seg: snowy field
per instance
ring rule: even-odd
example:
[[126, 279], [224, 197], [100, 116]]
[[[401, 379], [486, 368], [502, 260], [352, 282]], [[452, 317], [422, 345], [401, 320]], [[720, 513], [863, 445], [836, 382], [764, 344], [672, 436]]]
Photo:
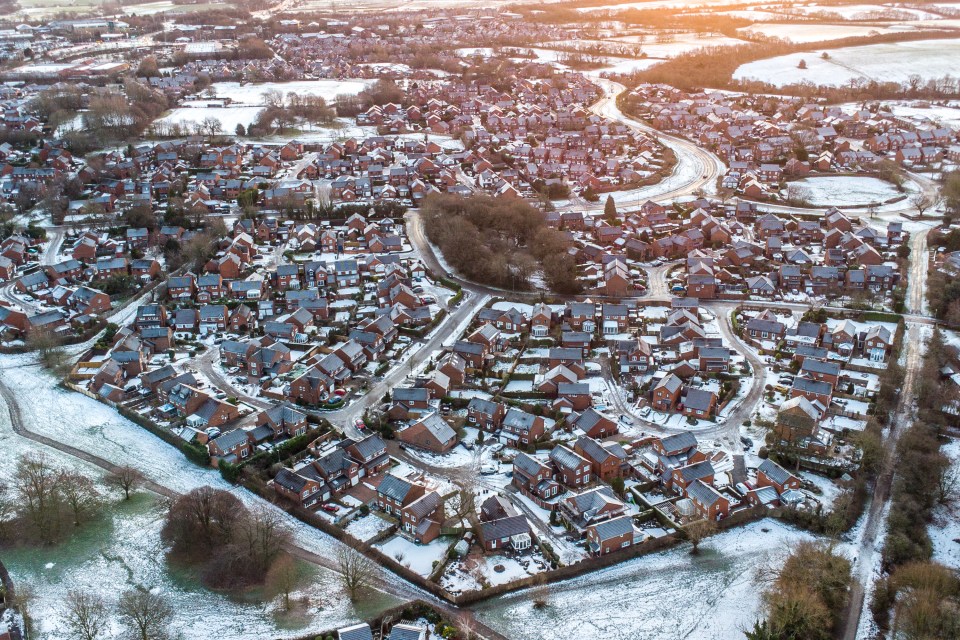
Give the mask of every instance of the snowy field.
[[[733, 79], [750, 79], [763, 81], [778, 86], [806, 82], [820, 85], [839, 86], [855, 79], [904, 82], [913, 74], [918, 74], [925, 80], [955, 74], [960, 65], [960, 39], [945, 39], [872, 45], [827, 50], [830, 59], [822, 59], [819, 52], [799, 52], [752, 62], [740, 66], [733, 75]], [[797, 68], [802, 59], [807, 65], [806, 69]]]
[[513, 640], [571, 640], [575, 638], [603, 638], [607, 640], [654, 640], [680, 638], [687, 640], [710, 640], [743, 637], [742, 630], [751, 627], [761, 610], [760, 594], [764, 587], [757, 579], [757, 569], [781, 564], [793, 544], [813, 537], [809, 534], [769, 519], [711, 537], [702, 544], [700, 556], [690, 556], [688, 545], [637, 559], [595, 573], [552, 585], [547, 593], [547, 608], [536, 610], [526, 590], [477, 606], [477, 617]]
[[209, 118], [217, 119], [221, 124], [222, 131], [228, 135], [234, 132], [238, 124], [247, 127], [256, 120], [257, 116], [263, 111], [263, 107], [251, 106], [215, 107], [205, 106], [187, 106], [177, 108], [172, 110], [157, 121], [161, 124], [171, 125], [175, 124], [188, 125], [196, 125]]
[[638, 9], [687, 8], [697, 6], [721, 6], [726, 5], [739, 4], [739, 0], [688, 0], [684, 1], [672, 0], [652, 0], [648, 2], [638, 2], [578, 8], [577, 11], [586, 13], [593, 12], [600, 12], [621, 11], [631, 9]]
[[759, 23], [739, 30], [746, 33], [787, 40], [797, 43], [830, 41], [839, 39], [902, 31], [902, 28], [882, 27], [875, 25], [845, 24]]
[[848, 176], [817, 176], [794, 181], [789, 183], [789, 189], [800, 189], [808, 201], [815, 206], [841, 206], [864, 205], [883, 202], [901, 195], [891, 183], [872, 177]]
[[230, 99], [236, 104], [259, 106], [264, 106], [263, 95], [270, 91], [278, 91], [283, 94], [294, 93], [301, 95], [321, 96], [329, 102], [333, 101], [338, 95], [357, 95], [371, 82], [362, 80], [307, 80], [301, 81], [242, 84], [238, 82], [221, 82], [213, 83], [210, 88], [218, 99]]
[[848, 5], [839, 6], [835, 5], [821, 5], [813, 3], [794, 7], [790, 11], [799, 14], [828, 14], [846, 20], [865, 20], [877, 17], [886, 12], [896, 12], [899, 17], [915, 20], [934, 20], [941, 19], [940, 15], [922, 10], [893, 5], [870, 4]]

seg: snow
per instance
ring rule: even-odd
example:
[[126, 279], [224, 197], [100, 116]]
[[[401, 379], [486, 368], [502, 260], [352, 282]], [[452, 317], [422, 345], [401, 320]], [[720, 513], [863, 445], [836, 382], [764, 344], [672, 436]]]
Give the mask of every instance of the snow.
[[[830, 86], [841, 86], [854, 79], [904, 82], [914, 73], [926, 80], [953, 74], [960, 65], [960, 39], [943, 39], [870, 45], [828, 50], [830, 59], [821, 58], [819, 52], [799, 52], [752, 62], [740, 66], [733, 75], [733, 79], [756, 79], [778, 86], [795, 83], [808, 82]], [[806, 61], [807, 69], [800, 69], [796, 66], [802, 60]]]
[[862, 37], [872, 34], [902, 31], [902, 29], [875, 25], [843, 24], [757, 23], [739, 30], [747, 34], [760, 35], [787, 40], [798, 43], [827, 41], [853, 37]]
[[[960, 569], [960, 545], [957, 541], [960, 537], [960, 511], [956, 507], [956, 501], [960, 496], [960, 487], [954, 487], [951, 504], [937, 506], [934, 511], [933, 522], [927, 529], [933, 545], [933, 556], [934, 560], [954, 569]], [[960, 440], [952, 439], [941, 447], [941, 452], [951, 459], [952, 464], [951, 471], [955, 474], [960, 474]]]
[[187, 106], [174, 109], [161, 118], [157, 122], [162, 125], [171, 125], [175, 124], [188, 125], [196, 125], [209, 118], [217, 119], [221, 124], [223, 133], [231, 136], [239, 123], [246, 127], [255, 121], [263, 107], [251, 106], [240, 106], [224, 108], [193, 106]]
[[758, 579], [757, 570], [764, 567], [780, 565], [795, 542], [812, 539], [812, 535], [769, 519], [719, 534], [702, 543], [700, 556], [691, 556], [687, 545], [636, 559], [607, 569], [552, 585], [546, 593], [547, 607], [542, 610], [535, 609], [529, 591], [521, 591], [477, 606], [477, 618], [514, 640], [566, 640], [572, 638], [608, 638], [612, 640], [650, 640], [664, 638], [683, 638], [689, 640], [742, 637], [742, 629], [749, 628], [760, 614], [763, 585]]
[[376, 545], [379, 550], [422, 576], [429, 576], [433, 571], [435, 562], [441, 562], [451, 544], [451, 539], [441, 537], [425, 545], [415, 543], [401, 536], [397, 535], [384, 542]]
[[802, 470], [799, 474], [801, 479], [809, 482], [817, 487], [822, 492], [819, 494], [813, 494], [816, 499], [821, 502], [826, 510], [830, 509], [835, 501], [844, 491], [830, 479], [824, 476]]
[[[214, 629], [218, 640], [240, 640], [252, 637], [295, 637], [345, 624], [397, 601], [378, 595], [358, 611], [340, 590], [335, 576], [328, 570], [318, 570], [297, 589], [294, 598], [308, 597], [313, 604], [306, 619], [290, 629], [274, 620], [274, 605], [240, 601], [203, 588], [192, 578], [168, 570], [160, 534], [164, 511], [161, 501], [148, 494], [141, 494], [128, 502], [119, 503], [97, 527], [92, 526], [55, 548], [17, 548], [4, 552], [4, 561], [16, 583], [32, 585], [36, 594], [30, 611], [38, 628], [37, 639], [54, 640], [67, 636], [60, 623], [63, 600], [68, 590], [76, 589], [98, 593], [112, 606], [122, 591], [136, 587], [151, 589], [161, 594], [173, 605], [174, 615], [171, 627], [178, 637], [208, 638]], [[113, 619], [105, 638], [122, 638], [121, 627]]]
[[345, 529], [346, 532], [355, 538], [365, 542], [373, 538], [378, 534], [391, 526], [391, 523], [386, 520], [375, 513], [372, 512], [366, 516], [355, 518], [349, 522]]
[[873, 177], [853, 176], [819, 176], [801, 179], [789, 183], [789, 190], [800, 189], [803, 196], [812, 204], [816, 206], [840, 206], [867, 205], [873, 203], [881, 203], [901, 195], [893, 184]]
[[305, 80], [303, 81], [257, 83], [255, 84], [242, 84], [238, 82], [221, 82], [213, 83], [210, 88], [218, 99], [229, 99], [235, 104], [240, 104], [258, 106], [264, 106], [263, 96], [270, 91], [278, 91], [285, 95], [291, 93], [303, 95], [321, 96], [331, 103], [339, 94], [354, 95], [362, 92], [371, 81], [357, 80]]
[[[43, 637], [54, 638], [52, 625], [65, 590], [76, 585], [109, 585], [108, 597], [115, 597], [114, 585], [136, 584], [157, 587], [170, 596], [179, 614], [175, 625], [184, 630], [184, 637], [202, 637], [202, 629], [217, 628], [220, 640], [254, 637], [277, 637], [284, 634], [264, 607], [240, 603], [198, 588], [184, 586], [166, 572], [159, 548], [160, 515], [150, 508], [144, 513], [112, 517], [112, 525], [96, 529], [96, 535], [107, 534], [111, 537], [89, 541], [81, 551], [44, 550], [33, 555], [15, 556], [5, 553], [4, 560], [15, 576], [36, 583], [38, 595], [34, 610], [37, 618], [51, 621], [42, 626]], [[226, 483], [214, 469], [194, 466], [178, 451], [106, 406], [85, 396], [58, 387], [54, 379], [33, 362], [30, 355], [0, 356], [0, 369], [3, 381], [17, 399], [25, 426], [32, 431], [90, 452], [116, 464], [125, 464], [134, 459], [142, 473], [151, 480], [182, 493], [203, 485], [228, 490], [250, 506], [267, 504], [249, 492]], [[328, 573], [319, 569], [325, 606], [308, 619], [309, 630], [320, 631], [358, 617]], [[300, 547], [322, 556], [330, 558], [340, 543], [319, 531], [282, 513], [283, 521]], [[0, 406], [0, 444], [4, 453], [46, 449], [59, 467], [86, 467], [74, 458], [21, 439], [10, 430], [7, 408]], [[0, 456], [0, 478], [9, 475], [16, 460], [11, 455]], [[376, 594], [379, 604], [367, 603], [373, 612], [379, 605], [390, 606], [397, 601]], [[54, 561], [55, 576], [45, 577], [40, 567]], [[409, 588], [399, 577], [384, 573], [383, 580]], [[105, 548], [106, 557], [95, 550]]]

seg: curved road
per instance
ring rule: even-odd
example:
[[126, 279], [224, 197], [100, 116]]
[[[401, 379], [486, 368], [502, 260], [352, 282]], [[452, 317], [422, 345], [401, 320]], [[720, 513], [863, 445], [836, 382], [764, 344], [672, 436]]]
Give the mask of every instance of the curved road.
[[[707, 194], [715, 192], [718, 179], [726, 172], [726, 166], [718, 157], [684, 138], [663, 133], [645, 123], [624, 114], [617, 105], [617, 97], [626, 90], [625, 86], [605, 78], [593, 77], [594, 82], [604, 91], [604, 96], [589, 108], [593, 113], [623, 124], [634, 131], [641, 131], [654, 137], [674, 152], [677, 161], [670, 175], [657, 183], [631, 190], [610, 193], [620, 207], [642, 204], [647, 199], [670, 199], [702, 192]], [[585, 206], [571, 205], [559, 208], [598, 214], [603, 212], [604, 205], [603, 201]]]

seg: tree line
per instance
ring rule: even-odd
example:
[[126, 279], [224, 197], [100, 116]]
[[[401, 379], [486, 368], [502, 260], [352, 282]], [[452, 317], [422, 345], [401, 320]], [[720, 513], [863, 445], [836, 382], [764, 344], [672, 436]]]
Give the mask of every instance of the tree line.
[[909, 640], [956, 637], [960, 634], [960, 576], [954, 571], [932, 560], [933, 547], [928, 530], [934, 523], [934, 512], [937, 508], [955, 510], [960, 471], [941, 450], [947, 419], [946, 410], [956, 411], [959, 396], [954, 384], [939, 373], [952, 359], [939, 329], [935, 329], [927, 345], [927, 350], [917, 382], [917, 418], [899, 439], [894, 462], [895, 478], [893, 486], [887, 533], [882, 550], [883, 568], [887, 575], [877, 583], [871, 607], [874, 619], [883, 631], [892, 631], [894, 637]]

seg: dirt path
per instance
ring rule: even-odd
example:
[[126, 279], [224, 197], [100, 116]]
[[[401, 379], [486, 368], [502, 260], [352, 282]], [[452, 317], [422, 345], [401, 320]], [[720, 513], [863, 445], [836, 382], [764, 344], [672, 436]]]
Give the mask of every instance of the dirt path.
[[852, 568], [854, 581], [851, 590], [850, 602], [842, 636], [844, 640], [855, 640], [863, 612], [867, 587], [872, 580], [874, 554], [879, 551], [877, 539], [885, 524], [885, 507], [890, 496], [894, 475], [897, 441], [913, 420], [915, 411], [914, 392], [917, 376], [922, 366], [922, 343], [917, 326], [909, 328], [903, 347], [907, 349], [905, 374], [900, 399], [892, 420], [890, 432], [886, 440], [883, 460], [867, 515], [862, 536]]

